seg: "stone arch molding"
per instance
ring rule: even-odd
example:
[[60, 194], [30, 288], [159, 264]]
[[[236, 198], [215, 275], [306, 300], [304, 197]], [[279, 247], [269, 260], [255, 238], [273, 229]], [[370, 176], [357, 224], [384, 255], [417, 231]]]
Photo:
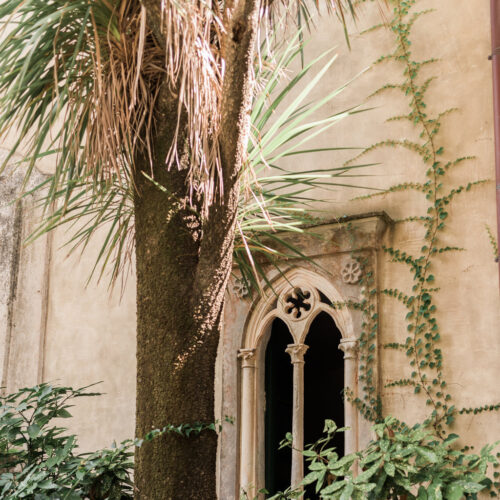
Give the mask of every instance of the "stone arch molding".
[[[346, 299], [330, 281], [320, 274], [303, 268], [293, 268], [276, 278], [270, 287], [266, 288], [263, 295], [256, 302], [250, 312], [244, 332], [242, 349], [257, 349], [274, 319], [279, 318], [286, 324], [296, 344], [303, 344], [312, 322], [321, 311], [327, 312], [334, 320], [344, 339], [352, 338], [354, 333], [352, 316], [348, 308], [335, 308], [321, 301], [319, 292], [323, 293], [332, 303], [343, 303]], [[310, 308], [301, 308], [300, 315], [297, 315], [298, 308], [293, 306], [295, 301], [302, 299]]]
[[[303, 448], [304, 355], [307, 350], [306, 338], [312, 322], [319, 313], [324, 311], [332, 317], [342, 336], [339, 347], [344, 353], [344, 377], [346, 386], [357, 396], [358, 341], [355, 335], [353, 316], [347, 307], [335, 307], [321, 300], [320, 292], [332, 303], [344, 303], [346, 299], [328, 278], [318, 273], [298, 266], [275, 278], [259, 299], [253, 305], [248, 316], [238, 357], [241, 361], [240, 366], [241, 393], [240, 406], [240, 469], [239, 480], [240, 490], [253, 498], [264, 485], [264, 419], [265, 399], [263, 381], [265, 358], [265, 347], [274, 319], [279, 318], [286, 324], [293, 338], [293, 342], [285, 351], [290, 354], [293, 371], [293, 442], [291, 479], [293, 485], [299, 485], [304, 475], [303, 458], [299, 450]], [[351, 404], [346, 401], [344, 405], [345, 425], [351, 429], [345, 433], [345, 450], [348, 454], [357, 448], [358, 423], [357, 413]]]

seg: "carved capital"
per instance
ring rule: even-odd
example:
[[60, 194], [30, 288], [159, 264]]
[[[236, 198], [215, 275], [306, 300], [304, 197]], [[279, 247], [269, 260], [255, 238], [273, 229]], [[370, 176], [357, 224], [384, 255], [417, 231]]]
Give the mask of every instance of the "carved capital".
[[256, 349], [251, 349], [245, 348], [247, 349], [240, 349], [238, 352], [238, 358], [242, 360], [242, 368], [253, 368], [255, 367], [256, 359], [255, 355], [256, 353]]
[[290, 355], [292, 364], [304, 363], [304, 356], [309, 346], [302, 344], [291, 344], [287, 346], [286, 352]]
[[358, 340], [351, 338], [341, 339], [339, 346], [339, 349], [343, 351], [345, 360], [350, 359], [356, 359], [357, 355], [358, 347]]

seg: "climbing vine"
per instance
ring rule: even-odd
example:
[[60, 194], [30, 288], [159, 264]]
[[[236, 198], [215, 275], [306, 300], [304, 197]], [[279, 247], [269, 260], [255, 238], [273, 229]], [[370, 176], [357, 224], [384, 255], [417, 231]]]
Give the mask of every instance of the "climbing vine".
[[[424, 183], [410, 182], [394, 185], [381, 192], [363, 197], [368, 198], [398, 191], [416, 191], [425, 197], [427, 208], [425, 214], [409, 216], [402, 221], [423, 226], [425, 232], [423, 245], [415, 255], [394, 247], [383, 247], [383, 251], [395, 262], [406, 265], [414, 283], [410, 293], [394, 288], [384, 288], [378, 292], [403, 304], [406, 310], [406, 337], [404, 341], [385, 344], [383, 348], [392, 349], [407, 356], [411, 367], [411, 375], [388, 383], [385, 387], [400, 386], [410, 387], [415, 394], [424, 394], [430, 411], [423, 426], [432, 427], [437, 436], [445, 439], [447, 432], [446, 427], [452, 424], [458, 414], [498, 410], [500, 405], [492, 404], [477, 408], [456, 409], [443, 374], [443, 353], [440, 347], [441, 334], [434, 297], [438, 290], [436, 277], [438, 266], [437, 257], [442, 254], [464, 250], [460, 247], [442, 245], [441, 236], [446, 227], [449, 206], [456, 196], [485, 181], [477, 181], [451, 188], [447, 187], [447, 173], [455, 167], [474, 158], [470, 156], [453, 158], [441, 143], [439, 134], [442, 127], [442, 118], [456, 109], [447, 109], [432, 115], [426, 104], [427, 93], [435, 77], [424, 78], [421, 71], [424, 67], [435, 63], [437, 59], [416, 60], [412, 53], [411, 30], [416, 21], [431, 10], [415, 11], [416, 0], [391, 0], [393, 16], [387, 23], [377, 25], [366, 31], [388, 27], [395, 39], [395, 47], [393, 51], [380, 57], [374, 64], [384, 64], [391, 62], [399, 64], [402, 70], [402, 81], [385, 84], [374, 92], [372, 96], [385, 92], [400, 92], [408, 99], [409, 113], [391, 117], [388, 121], [408, 121], [418, 130], [418, 141], [391, 139], [374, 144], [349, 161], [347, 165], [370, 152], [387, 147], [402, 148], [413, 152], [425, 168], [426, 178]], [[382, 421], [381, 398], [377, 393], [374, 381], [374, 368], [378, 319], [373, 300], [378, 291], [367, 259], [358, 258], [363, 266], [367, 267], [363, 284], [363, 298], [357, 306], [362, 309], [364, 317], [363, 327], [360, 336], [360, 380], [362, 384], [362, 397], [352, 400], [363, 416], [371, 421]], [[348, 398], [352, 398], [352, 393], [347, 393]]]

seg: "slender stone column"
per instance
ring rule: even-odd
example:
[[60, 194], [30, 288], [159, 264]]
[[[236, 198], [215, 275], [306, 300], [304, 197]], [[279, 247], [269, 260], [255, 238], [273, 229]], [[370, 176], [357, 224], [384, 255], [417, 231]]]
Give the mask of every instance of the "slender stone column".
[[256, 349], [239, 349], [238, 357], [242, 360], [241, 366], [242, 374], [241, 426], [240, 435], [241, 442], [240, 451], [240, 489], [248, 494], [248, 498], [253, 498], [256, 489], [255, 462], [255, 443], [254, 420], [255, 394], [255, 368], [256, 364], [255, 353]]
[[292, 427], [293, 444], [292, 457], [292, 464], [291, 479], [292, 487], [298, 486], [304, 478], [304, 462], [302, 452], [304, 445], [304, 355], [308, 348], [306, 344], [290, 344], [285, 351], [290, 355], [293, 366], [293, 404]]
[[[356, 395], [357, 375], [357, 360], [358, 340], [354, 338], [345, 338], [340, 341], [339, 349], [344, 352], [344, 386], [352, 391]], [[344, 400], [344, 425], [350, 429], [345, 432], [345, 454], [355, 452], [357, 447], [357, 410], [351, 402]]]

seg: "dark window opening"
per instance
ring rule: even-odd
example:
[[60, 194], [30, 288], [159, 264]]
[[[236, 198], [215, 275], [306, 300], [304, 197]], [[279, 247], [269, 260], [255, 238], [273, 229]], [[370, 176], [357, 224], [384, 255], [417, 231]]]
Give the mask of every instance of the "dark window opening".
[[[304, 378], [304, 443], [307, 445], [315, 442], [322, 436], [323, 432], [325, 419], [334, 420], [338, 427], [344, 427], [344, 404], [343, 400], [344, 378], [344, 367], [343, 352], [338, 348], [341, 338], [341, 334], [331, 316], [322, 311], [312, 323], [305, 342], [309, 347], [305, 355]], [[340, 457], [344, 455], [344, 433], [337, 433], [332, 444], [335, 448]], [[306, 490], [305, 499], [320, 499], [314, 490], [314, 485], [310, 485]], [[304, 469], [307, 475], [307, 462]]]
[[265, 421], [265, 487], [270, 496], [289, 487], [291, 480], [291, 450], [287, 447], [279, 451], [279, 443], [284, 439], [287, 432], [292, 431], [293, 377], [293, 368], [289, 355], [286, 351], [287, 345], [294, 342], [283, 320], [277, 319], [272, 323], [271, 335], [266, 349], [265, 362], [265, 398], [266, 402]]
[[320, 298], [320, 302], [321, 302], [328, 305], [332, 306], [333, 305], [330, 299], [324, 294], [320, 291], [318, 290]]

